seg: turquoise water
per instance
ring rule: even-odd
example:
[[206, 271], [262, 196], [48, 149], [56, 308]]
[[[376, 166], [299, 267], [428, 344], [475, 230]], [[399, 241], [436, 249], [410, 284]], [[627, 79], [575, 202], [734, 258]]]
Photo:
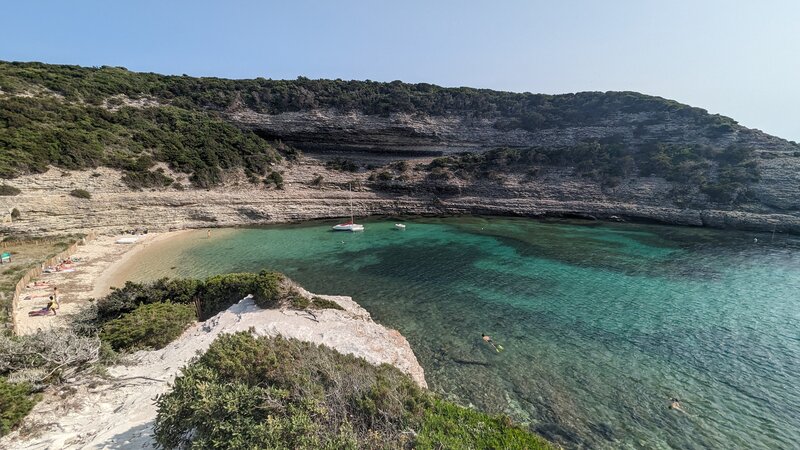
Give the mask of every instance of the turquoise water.
[[[454, 218], [408, 221], [406, 231], [394, 231], [392, 221], [366, 221], [366, 233], [329, 233], [329, 222], [216, 232], [209, 241], [203, 232], [174, 245], [145, 250], [130, 278], [139, 280], [167, 276], [196, 276], [267, 268], [282, 271], [313, 292], [354, 296], [378, 321], [401, 331], [408, 339], [424, 368], [431, 388], [458, 401], [491, 411], [506, 413], [553, 440], [571, 448], [797, 448], [800, 441], [800, 241], [766, 235], [650, 225], [555, 222], [492, 218]], [[481, 333], [489, 334], [506, 349], [500, 354], [481, 342]], [[680, 398], [685, 414], [667, 409], [671, 395]]]

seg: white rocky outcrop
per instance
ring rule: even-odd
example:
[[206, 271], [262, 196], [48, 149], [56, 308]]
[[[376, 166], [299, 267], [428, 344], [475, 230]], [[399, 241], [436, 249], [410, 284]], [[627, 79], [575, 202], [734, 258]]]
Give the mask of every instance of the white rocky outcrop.
[[361, 357], [374, 364], [389, 363], [407, 373], [421, 386], [426, 387], [423, 370], [405, 338], [398, 332], [373, 322], [368, 312], [348, 297], [334, 296], [321, 296], [342, 306], [345, 310], [315, 310], [312, 316], [309, 312], [281, 309], [261, 310], [248, 297], [206, 321], [193, 325], [178, 339], [161, 350], [137, 352], [133, 357], [134, 364], [111, 367], [107, 378], [88, 377], [72, 380], [57, 391], [49, 392], [25, 420], [20, 429], [0, 440], [0, 448], [29, 449], [46, 449], [155, 448], [151, 430], [157, 411], [154, 401], [157, 396], [169, 391], [171, 383], [185, 365], [208, 348], [220, 334], [245, 331], [268, 336], [279, 335], [328, 346], [341, 352]]

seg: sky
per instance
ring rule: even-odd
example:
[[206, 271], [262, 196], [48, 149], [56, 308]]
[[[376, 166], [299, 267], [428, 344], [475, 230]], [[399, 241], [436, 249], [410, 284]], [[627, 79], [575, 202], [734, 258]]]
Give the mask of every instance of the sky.
[[0, 60], [29, 61], [90, 66], [113, 65], [137, 71], [233, 78], [332, 78], [386, 81], [397, 80], [551, 94], [585, 91], [631, 90], [673, 99], [733, 118], [743, 125], [800, 142], [800, 0], [660, 0], [531, 0], [473, 1], [427, 0], [244, 1], [166, 0], [155, 1], [3, 0], [0, 4]]

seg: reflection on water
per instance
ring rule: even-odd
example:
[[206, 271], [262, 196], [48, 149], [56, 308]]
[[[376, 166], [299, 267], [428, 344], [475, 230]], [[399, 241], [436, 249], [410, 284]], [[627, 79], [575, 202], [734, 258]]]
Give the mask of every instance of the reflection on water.
[[[405, 231], [393, 230], [393, 222], [369, 221], [365, 234], [328, 233], [329, 223], [219, 231], [209, 240], [199, 233], [147, 248], [128, 271], [132, 279], [150, 279], [162, 276], [196, 276], [267, 268], [283, 271], [313, 292], [354, 296], [380, 322], [399, 329], [410, 341], [434, 390], [468, 405], [509, 414], [542, 434], [571, 448], [790, 448], [800, 439], [800, 245], [784, 237], [759, 236], [759, 245], [753, 244], [753, 234], [649, 225], [608, 224], [488, 218], [454, 218], [411, 221]], [[500, 354], [481, 342], [481, 332], [490, 335], [506, 349]], [[680, 397], [687, 415], [668, 410], [668, 397]]]

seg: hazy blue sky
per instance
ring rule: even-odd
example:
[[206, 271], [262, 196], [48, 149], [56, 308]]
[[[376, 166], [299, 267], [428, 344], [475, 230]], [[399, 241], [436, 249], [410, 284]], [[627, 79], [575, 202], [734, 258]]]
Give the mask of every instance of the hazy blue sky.
[[670, 98], [732, 117], [744, 125], [800, 141], [800, 0], [773, 1], [703, 0], [491, 1], [263, 1], [30, 1], [5, 1], [0, 7], [0, 59], [86, 65], [116, 65], [139, 71], [239, 78], [291, 78], [295, 77], [422, 81], [448, 86], [469, 86], [542, 93], [560, 93], [591, 90], [633, 90]]

